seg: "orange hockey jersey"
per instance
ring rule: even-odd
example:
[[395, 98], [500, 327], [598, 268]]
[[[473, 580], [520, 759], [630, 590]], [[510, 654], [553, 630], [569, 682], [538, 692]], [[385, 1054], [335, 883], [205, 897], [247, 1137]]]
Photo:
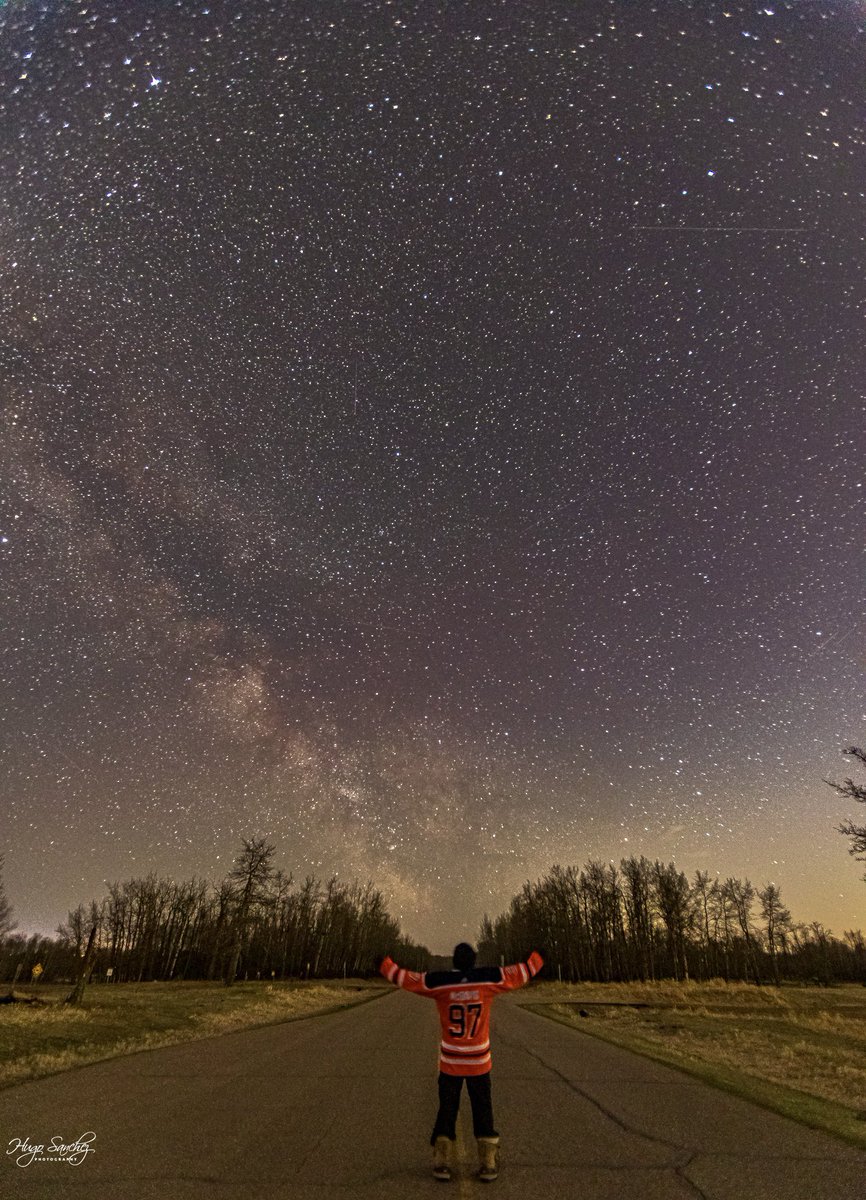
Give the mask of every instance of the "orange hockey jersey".
[[411, 972], [401, 968], [389, 957], [383, 960], [379, 969], [386, 979], [405, 990], [430, 997], [436, 1001], [442, 1032], [439, 1065], [444, 1074], [463, 1076], [483, 1074], [491, 1070], [489, 1029], [490, 1011], [493, 1000], [500, 993], [522, 987], [541, 969], [543, 962], [540, 954], [534, 951], [526, 962], [503, 967], [474, 967], [465, 971]]

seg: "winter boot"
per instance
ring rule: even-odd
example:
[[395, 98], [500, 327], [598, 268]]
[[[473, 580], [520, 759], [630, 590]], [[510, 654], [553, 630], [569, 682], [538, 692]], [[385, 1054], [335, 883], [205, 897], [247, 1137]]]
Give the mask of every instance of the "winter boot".
[[452, 1176], [450, 1164], [452, 1141], [448, 1137], [440, 1136], [435, 1139], [433, 1150], [433, 1175], [436, 1180], [445, 1182], [450, 1181]]
[[500, 1138], [496, 1137], [482, 1137], [477, 1139], [477, 1143], [480, 1166], [478, 1174], [479, 1181], [492, 1182], [498, 1177], [499, 1167], [499, 1152]]

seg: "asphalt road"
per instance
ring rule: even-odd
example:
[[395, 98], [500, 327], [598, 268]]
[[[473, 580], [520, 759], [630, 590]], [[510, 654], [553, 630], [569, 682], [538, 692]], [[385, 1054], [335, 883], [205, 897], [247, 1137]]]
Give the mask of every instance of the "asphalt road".
[[6, 1200], [204, 1200], [310, 1200], [341, 1196], [369, 1200], [424, 1195], [597, 1200], [854, 1200], [866, 1192], [866, 1154], [662, 1067], [521, 1009], [514, 998], [499, 999], [493, 1013], [493, 1099], [502, 1142], [502, 1174], [489, 1186], [474, 1180], [475, 1150], [465, 1093], [458, 1139], [459, 1176], [449, 1184], [436, 1183], [429, 1175], [429, 1133], [435, 1113], [436, 1013], [430, 1001], [394, 991], [382, 999], [339, 1013], [133, 1055], [15, 1087], [0, 1093], [0, 1144], [6, 1152], [12, 1139], [48, 1149], [53, 1137], [67, 1146], [92, 1133], [91, 1150], [76, 1164], [4, 1154], [0, 1167], [0, 1195]]

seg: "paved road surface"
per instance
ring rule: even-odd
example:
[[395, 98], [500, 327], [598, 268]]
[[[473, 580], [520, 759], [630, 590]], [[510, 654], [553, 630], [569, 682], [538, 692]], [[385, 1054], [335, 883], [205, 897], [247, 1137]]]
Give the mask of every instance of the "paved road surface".
[[503, 1150], [503, 1169], [498, 1182], [487, 1186], [473, 1179], [475, 1153], [465, 1095], [458, 1140], [461, 1175], [447, 1186], [429, 1178], [429, 1132], [435, 1111], [435, 1009], [427, 1000], [395, 991], [374, 1002], [340, 1013], [134, 1055], [26, 1084], [0, 1093], [0, 1147], [17, 1138], [47, 1145], [55, 1135], [67, 1143], [92, 1130], [94, 1150], [79, 1165], [37, 1161], [21, 1168], [7, 1154], [0, 1163], [0, 1195], [6, 1200], [298, 1200], [497, 1196], [502, 1200], [624, 1200], [856, 1200], [866, 1194], [866, 1155], [660, 1066], [520, 1009], [513, 998], [499, 999], [494, 1010], [494, 1097]]

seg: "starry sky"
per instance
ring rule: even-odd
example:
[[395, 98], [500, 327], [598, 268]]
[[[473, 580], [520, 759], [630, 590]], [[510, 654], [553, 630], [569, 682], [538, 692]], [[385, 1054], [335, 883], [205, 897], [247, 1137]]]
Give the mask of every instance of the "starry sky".
[[408, 935], [444, 951], [551, 865], [642, 854], [779, 887], [796, 920], [821, 920], [838, 934], [864, 923], [866, 891], [836, 823], [861, 814], [821, 781], [849, 773], [840, 749], [864, 740], [864, 334], [866, 5], [856, 0], [776, 0], [765, 5], [605, 0], [177, 0], [6, 0], [0, 7], [0, 570], [2, 581], [2, 845], [7, 893], [23, 930], [49, 930], [111, 881], [148, 873], [220, 879], [246, 836], [267, 835], [287, 871], [374, 879]]

